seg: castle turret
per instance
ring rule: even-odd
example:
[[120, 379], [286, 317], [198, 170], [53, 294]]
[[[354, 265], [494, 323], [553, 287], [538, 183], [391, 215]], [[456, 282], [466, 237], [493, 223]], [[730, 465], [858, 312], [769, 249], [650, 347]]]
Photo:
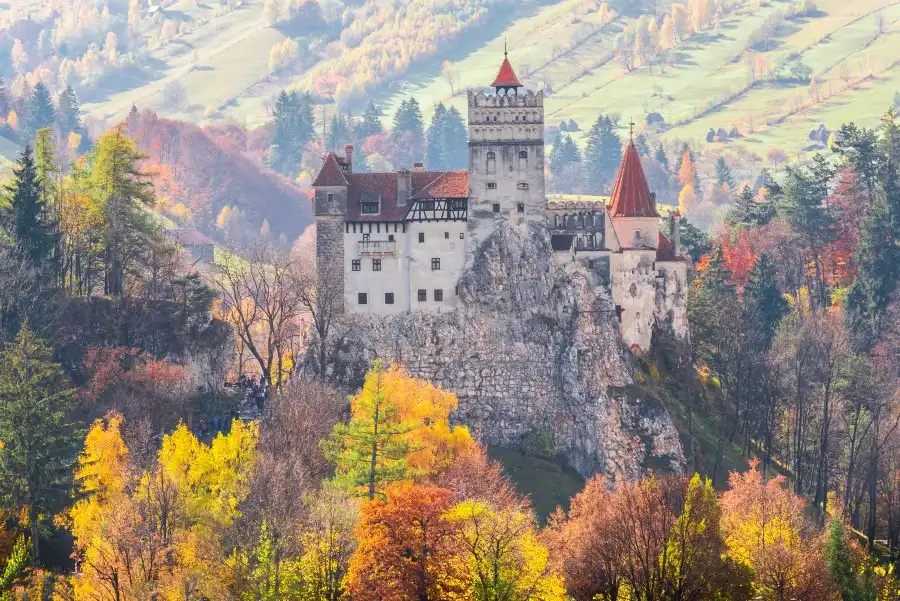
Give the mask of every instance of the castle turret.
[[641, 163], [639, 155], [632, 139], [630, 140], [625, 150], [610, 200], [610, 216], [620, 245], [624, 249], [656, 248], [657, 244], [659, 215], [656, 208], [655, 197], [650, 191]]
[[316, 223], [316, 258], [320, 278], [326, 278], [342, 289], [344, 285], [344, 224], [347, 212], [349, 182], [347, 177], [352, 171], [352, 146], [348, 145], [345, 149], [345, 157], [341, 158], [333, 152], [327, 153], [322, 167], [313, 183], [315, 191], [314, 204]]
[[505, 221], [521, 223], [526, 221], [540, 223], [546, 218], [546, 200], [544, 190], [544, 135], [543, 92], [521, 91], [523, 87], [516, 75], [505, 51], [504, 58], [493, 84], [494, 93], [468, 92], [469, 181], [467, 263], [471, 264], [474, 249]]

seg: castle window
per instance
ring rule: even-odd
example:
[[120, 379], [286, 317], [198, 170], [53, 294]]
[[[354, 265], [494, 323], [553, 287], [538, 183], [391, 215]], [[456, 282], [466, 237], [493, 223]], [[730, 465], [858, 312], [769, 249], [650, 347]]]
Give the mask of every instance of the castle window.
[[640, 230], [636, 230], [634, 233], [634, 245], [636, 248], [641, 246], [642, 244], [642, 234]]
[[519, 170], [523, 171], [527, 169], [527, 161], [528, 155], [527, 151], [519, 151]]
[[500, 205], [499, 203], [495, 203], [492, 205], [493, 213], [498, 214], [500, 213]]
[[363, 241], [369, 241], [370, 239], [370, 234], [366, 233], [364, 234], [363, 235]]
[[585, 221], [585, 225], [589, 227], [593, 227], [594, 223], [594, 215], [591, 213], [586, 216]]
[[423, 302], [427, 301], [427, 291], [424, 289], [418, 289], [418, 295], [417, 297], [419, 302]]
[[389, 235], [388, 240], [389, 242], [393, 242], [395, 241], [395, 237], [392, 233], [391, 235]]
[[517, 114], [515, 117], [515, 121], [519, 121], [519, 117]]
[[526, 160], [528, 155], [527, 151], [520, 151], [519, 154], [519, 158], [526, 158]]
[[358, 304], [361, 305], [366, 305], [367, 303], [367, 293], [358, 293]]
[[385, 304], [388, 305], [393, 305], [394, 303], [394, 293], [385, 293]]
[[424, 243], [425, 239], [425, 235], [424, 232], [420, 232], [418, 235], [418, 242], [420, 243]]
[[445, 233], [445, 239], [449, 239], [449, 232], [445, 232], [444, 235]]
[[431, 261], [431, 267], [433, 271], [436, 271], [441, 269], [440, 260], [440, 258], [432, 258]]
[[595, 265], [595, 261], [593, 259], [589, 259], [588, 262], [588, 268], [590, 269], [594, 269]]
[[490, 190], [494, 190], [497, 188], [497, 184], [494, 182], [488, 182], [486, 185], [486, 189]]
[[486, 155], [486, 174], [492, 174], [496, 172], [496, 155], [494, 151], [489, 151]]
[[460, 240], [464, 239], [464, 233], [462, 232], [460, 232], [459, 237]]
[[560, 227], [560, 218], [558, 214], [556, 215], [554, 215], [554, 226], [556, 227]]
[[527, 191], [529, 188], [528, 184], [524, 182], [521, 182], [517, 184], [517, 189], [520, 190]]
[[327, 200], [329, 205], [333, 205], [334, 203], [334, 194], [332, 193], [328, 193], [327, 196]]
[[357, 259], [351, 261], [351, 267], [352, 271], [356, 272], [361, 271], [361, 260]]
[[372, 270], [378, 272], [382, 271], [382, 263], [381, 259], [372, 259]]
[[517, 213], [524, 213], [525, 211], [525, 207], [524, 203], [518, 203], [517, 206]]
[[442, 302], [443, 300], [443, 290], [441, 289], [435, 289], [433, 292], [433, 300], [436, 302]]
[[366, 215], [377, 215], [379, 212], [379, 202], [361, 202], [361, 214]]

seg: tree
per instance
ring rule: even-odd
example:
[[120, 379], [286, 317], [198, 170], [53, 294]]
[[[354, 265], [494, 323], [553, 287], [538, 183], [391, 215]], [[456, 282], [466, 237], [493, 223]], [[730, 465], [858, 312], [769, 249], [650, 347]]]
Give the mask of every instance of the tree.
[[669, 159], [664, 145], [660, 142], [657, 147], [654, 156], [655, 160], [663, 167], [667, 174], [670, 168]]
[[57, 113], [57, 123], [59, 131], [63, 136], [67, 136], [71, 133], [75, 133], [81, 136], [81, 142], [79, 146], [79, 151], [84, 153], [89, 147], [89, 142], [86, 130], [81, 119], [80, 108], [77, 98], [74, 91], [71, 86], [67, 86], [65, 90], [60, 94], [59, 101], [59, 107]]
[[485, 503], [466, 501], [457, 505], [448, 513], [447, 519], [457, 527], [456, 537], [460, 542], [471, 579], [470, 588], [472, 599], [476, 601], [562, 601], [566, 598], [562, 578], [551, 569], [548, 550], [539, 540], [532, 517], [522, 511], [508, 508], [497, 511]]
[[753, 316], [751, 319], [762, 328], [767, 347], [771, 345], [772, 340], [782, 317], [789, 311], [789, 307], [779, 287], [775, 268], [767, 254], [761, 253], [758, 258], [751, 272], [743, 294], [744, 301]]
[[326, 484], [320, 492], [308, 499], [309, 516], [305, 521], [302, 537], [303, 554], [300, 560], [300, 564], [310, 601], [339, 601], [346, 598], [347, 574], [350, 560], [356, 548], [357, 542], [353, 535], [359, 512], [354, 503], [341, 491], [335, 487]]
[[270, 163], [275, 170], [289, 177], [294, 177], [299, 173], [302, 156], [307, 144], [314, 136], [314, 124], [313, 106], [309, 95], [301, 95], [296, 92], [287, 93], [283, 89], [276, 100], [274, 110], [274, 132], [270, 152]]
[[466, 564], [454, 525], [444, 516], [452, 507], [453, 493], [446, 489], [408, 485], [392, 487], [387, 492], [386, 500], [374, 499], [363, 504], [356, 530], [356, 537], [360, 542], [351, 559], [347, 579], [349, 593], [355, 601], [422, 601], [446, 599], [462, 594], [468, 587]]
[[861, 591], [856, 577], [852, 551], [846, 533], [844, 524], [840, 517], [834, 516], [831, 521], [829, 529], [827, 545], [825, 551], [825, 558], [830, 576], [836, 584], [840, 592], [842, 601], [862, 601]]
[[678, 174], [679, 182], [682, 186], [695, 186], [697, 175], [696, 166], [695, 168], [693, 157], [690, 151], [684, 150], [681, 156], [679, 163], [676, 168]]
[[81, 438], [80, 428], [69, 414], [68, 403], [74, 393], [59, 364], [52, 362], [50, 349], [24, 323], [13, 344], [2, 352], [0, 367], [0, 439], [4, 443], [0, 453], [0, 485], [7, 506], [27, 508], [34, 566], [39, 566], [41, 561], [40, 546], [41, 528], [46, 521], [60, 511], [70, 499], [73, 471]]
[[[26, 145], [20, 156], [19, 165], [13, 168], [13, 180], [7, 189], [11, 196], [8, 216], [15, 253], [32, 268], [41, 271], [53, 261], [57, 239], [53, 222], [44, 198], [43, 187], [30, 145]], [[51, 285], [55, 283], [55, 278], [51, 277], [47, 283]]]
[[622, 144], [612, 121], [608, 116], [600, 115], [591, 128], [587, 135], [587, 144], [584, 154], [585, 182], [589, 191], [593, 193], [600, 193], [605, 190], [617, 171], [622, 155]]
[[364, 141], [370, 137], [384, 133], [383, 125], [381, 121], [382, 113], [379, 107], [371, 100], [367, 106], [363, 114], [361, 122], [355, 127], [354, 132], [357, 144], [361, 147]]
[[416, 99], [412, 97], [402, 101], [394, 116], [391, 132], [391, 138], [394, 152], [393, 163], [397, 165], [409, 164], [423, 160], [423, 142], [425, 138], [423, 118], [420, 107]]
[[55, 111], [48, 88], [41, 82], [38, 82], [35, 86], [28, 104], [28, 131], [29, 135], [34, 136], [40, 129], [53, 126], [55, 122]]
[[1, 76], [0, 78], [0, 116], [8, 114], [10, 110], [9, 97], [8, 91], [5, 82]]
[[736, 185], [730, 169], [724, 157], [720, 155], [717, 160], [715, 168], [716, 170], [716, 181], [719, 186], [727, 185], [729, 190], [733, 190]]

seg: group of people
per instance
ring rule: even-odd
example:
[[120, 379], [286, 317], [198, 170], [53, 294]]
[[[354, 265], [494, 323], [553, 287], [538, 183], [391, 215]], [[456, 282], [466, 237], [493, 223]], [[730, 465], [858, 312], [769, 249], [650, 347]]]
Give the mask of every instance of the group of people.
[[269, 393], [268, 382], [263, 378], [259, 378], [254, 374], [247, 375], [242, 373], [235, 384], [231, 384], [240, 392], [244, 395], [242, 407], [249, 408], [255, 408], [257, 412], [262, 412]]

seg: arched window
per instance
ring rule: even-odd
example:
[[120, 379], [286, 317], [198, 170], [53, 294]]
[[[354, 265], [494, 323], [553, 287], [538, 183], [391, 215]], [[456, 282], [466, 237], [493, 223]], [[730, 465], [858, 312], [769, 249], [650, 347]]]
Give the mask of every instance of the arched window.
[[586, 217], [585, 221], [585, 225], [588, 227], [593, 227], [594, 225], [594, 215], [593, 213], [589, 213]]
[[494, 151], [489, 151], [486, 155], [486, 171], [489, 175], [495, 173], [496, 169], [496, 155]]

